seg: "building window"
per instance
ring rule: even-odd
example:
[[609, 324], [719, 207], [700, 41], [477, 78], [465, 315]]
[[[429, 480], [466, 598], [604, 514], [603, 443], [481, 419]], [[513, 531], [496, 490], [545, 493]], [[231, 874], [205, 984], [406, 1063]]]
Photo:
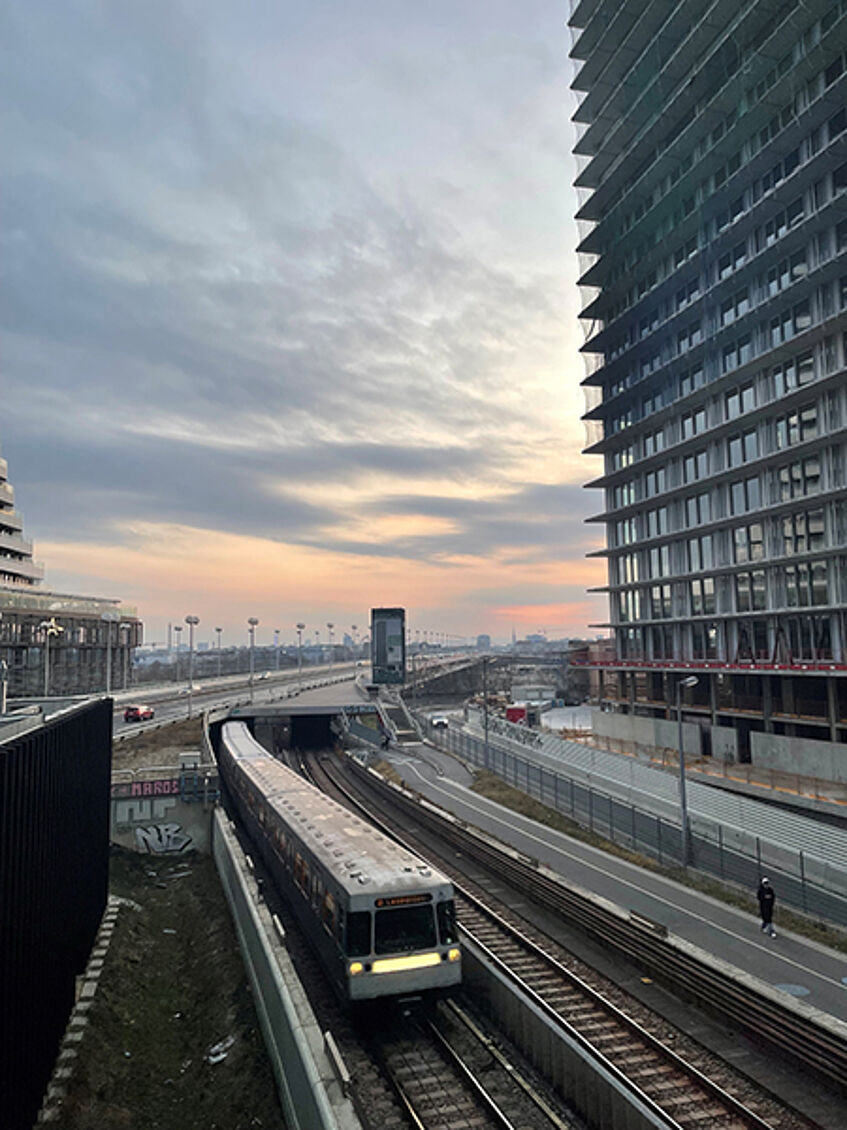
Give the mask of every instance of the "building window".
[[820, 459], [816, 456], [811, 456], [806, 459], [793, 462], [782, 467], [777, 471], [778, 481], [778, 497], [781, 502], [818, 493], [821, 489], [820, 476]]
[[763, 527], [761, 523], [756, 522], [748, 525], [735, 528], [733, 535], [734, 561], [739, 564], [764, 559], [764, 546]]

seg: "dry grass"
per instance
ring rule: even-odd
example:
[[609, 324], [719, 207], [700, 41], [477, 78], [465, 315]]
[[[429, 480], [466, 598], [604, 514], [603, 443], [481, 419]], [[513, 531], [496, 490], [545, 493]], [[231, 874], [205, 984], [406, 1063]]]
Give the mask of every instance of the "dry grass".
[[[501, 780], [489, 772], [479, 771], [471, 788], [478, 793], [519, 814], [619, 858], [629, 861], [644, 869], [657, 873], [748, 913], [757, 914], [757, 904], [753, 894], [704, 876], [661, 865], [653, 859], [622, 847], [605, 839]], [[791, 911], [780, 905], [778, 909], [778, 921], [785, 928], [837, 951], [847, 953], [847, 934], [838, 928]]]

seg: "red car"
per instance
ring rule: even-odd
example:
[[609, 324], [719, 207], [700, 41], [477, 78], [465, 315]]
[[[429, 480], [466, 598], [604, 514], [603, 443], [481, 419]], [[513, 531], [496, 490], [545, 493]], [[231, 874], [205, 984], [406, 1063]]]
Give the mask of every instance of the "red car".
[[152, 707], [145, 705], [133, 704], [126, 707], [124, 713], [124, 722], [151, 720], [154, 718], [154, 711]]

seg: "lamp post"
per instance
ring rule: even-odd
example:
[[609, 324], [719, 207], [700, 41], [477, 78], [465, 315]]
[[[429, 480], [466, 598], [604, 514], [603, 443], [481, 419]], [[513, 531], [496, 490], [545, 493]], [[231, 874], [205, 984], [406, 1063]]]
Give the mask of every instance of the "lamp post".
[[188, 697], [188, 718], [192, 718], [192, 701], [194, 681], [194, 628], [199, 622], [199, 618], [195, 615], [186, 615], [185, 622], [189, 627], [189, 674]]
[[333, 664], [333, 634], [334, 624], [327, 622], [329, 646], [329, 664], [330, 670], [332, 670]]
[[681, 850], [682, 864], [684, 868], [688, 866], [690, 855], [690, 837], [686, 793], [685, 759], [683, 744], [683, 729], [681, 695], [682, 687], [691, 688], [698, 684], [698, 677], [694, 675], [678, 680], [676, 688], [676, 702], [678, 721], [679, 782], [682, 845]]
[[280, 664], [279, 640], [280, 634], [280, 629], [275, 629], [274, 632], [275, 662], [275, 668], [278, 672]]
[[221, 676], [221, 639], [222, 627], [215, 627], [215, 631], [217, 634], [217, 675], [219, 679]]
[[253, 703], [254, 693], [253, 683], [254, 677], [254, 653], [255, 629], [259, 622], [256, 617], [251, 617], [247, 620], [250, 641], [249, 662], [249, 686], [250, 702]]
[[482, 660], [483, 668], [483, 688], [484, 730], [484, 768], [488, 771], [490, 763], [489, 736], [489, 718], [487, 689], [487, 677], [489, 657], [485, 655]]
[[101, 620], [106, 624], [106, 695], [111, 695], [111, 661], [112, 627], [113, 623], [120, 620], [120, 615], [116, 612], [112, 612], [108, 611], [101, 614]]
[[45, 634], [44, 680], [44, 697], [49, 697], [49, 676], [50, 672], [49, 663], [49, 648], [51, 636], [58, 637], [65, 629], [57, 623], [55, 617], [51, 617], [49, 621], [42, 621], [40, 626]]
[[121, 633], [122, 659], [123, 674], [122, 685], [122, 689], [126, 692], [128, 685], [129, 657], [129, 644], [131, 625], [123, 622], [118, 626]]
[[302, 689], [302, 633], [306, 626], [303, 622], [298, 622], [296, 625], [298, 640], [298, 694]]
[[180, 642], [182, 629], [182, 625], [174, 625], [173, 631], [176, 633], [175, 654], [175, 682], [179, 683], [179, 664]]

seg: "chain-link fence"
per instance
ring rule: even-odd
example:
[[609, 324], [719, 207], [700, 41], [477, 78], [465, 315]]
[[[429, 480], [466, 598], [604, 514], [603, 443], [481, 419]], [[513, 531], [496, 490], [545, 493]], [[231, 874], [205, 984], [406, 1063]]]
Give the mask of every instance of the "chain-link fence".
[[[594, 786], [536, 762], [530, 755], [509, 748], [499, 735], [489, 735], [487, 760], [485, 740], [455, 726], [435, 727], [426, 718], [420, 719], [429, 740], [477, 767], [487, 769], [503, 781], [612, 842], [648, 856], [667, 866], [683, 865], [681, 825]], [[737, 832], [700, 820], [690, 828], [689, 862], [695, 869], [752, 890], [756, 888], [763, 872], [770, 877], [783, 903], [836, 924], [847, 926], [847, 897], [815, 881], [812, 876], [823, 864], [802, 852], [794, 852], [756, 836], [747, 835], [742, 843]]]

